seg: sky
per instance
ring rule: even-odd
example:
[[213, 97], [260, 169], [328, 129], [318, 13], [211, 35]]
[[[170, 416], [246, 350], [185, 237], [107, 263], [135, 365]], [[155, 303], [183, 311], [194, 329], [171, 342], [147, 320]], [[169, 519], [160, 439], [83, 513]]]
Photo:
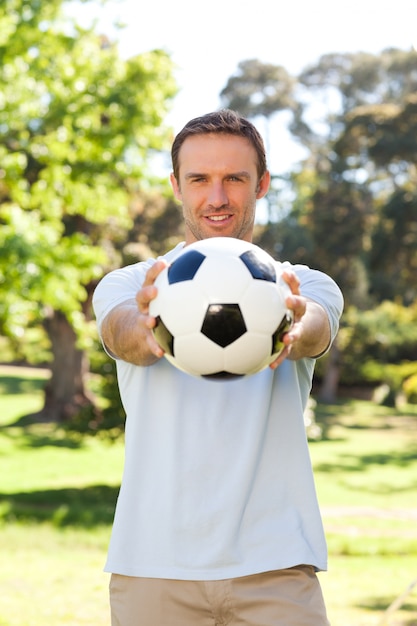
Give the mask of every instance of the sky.
[[[176, 78], [180, 89], [167, 120], [177, 133], [189, 119], [221, 107], [219, 94], [241, 61], [251, 59], [282, 66], [289, 72], [295, 75], [326, 53], [364, 51], [378, 53], [389, 46], [409, 50], [413, 45], [417, 50], [417, 0], [208, 0], [201, 2], [193, 0], [108, 0], [105, 8], [83, 4], [76, 9], [77, 21], [97, 19], [97, 30], [118, 39], [121, 56], [127, 57], [160, 47], [170, 54], [176, 66]], [[274, 169], [286, 171], [289, 162], [296, 162], [300, 155], [295, 146], [290, 144], [284, 128], [276, 128], [276, 140], [271, 142], [271, 156], [274, 160]], [[122, 31], [114, 31], [111, 24], [118, 20], [126, 25]]]

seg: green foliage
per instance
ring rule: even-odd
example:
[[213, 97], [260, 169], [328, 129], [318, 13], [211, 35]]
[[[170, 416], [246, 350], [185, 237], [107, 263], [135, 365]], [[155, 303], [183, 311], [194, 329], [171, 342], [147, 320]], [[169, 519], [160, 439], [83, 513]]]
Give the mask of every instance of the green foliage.
[[0, 8], [0, 331], [8, 337], [17, 357], [34, 358], [26, 338], [36, 329], [42, 329], [50, 345], [38, 351], [51, 359], [52, 380], [46, 391], [42, 419], [68, 420], [78, 414], [78, 424], [91, 424], [99, 417], [85, 388], [87, 365], [85, 350], [92, 349], [96, 331], [91, 309], [92, 293], [100, 277], [121, 261], [115, 242], [127, 239], [132, 222], [130, 199], [134, 187], [144, 184], [148, 176], [148, 160], [153, 153], [168, 146], [170, 131], [163, 122], [176, 91], [172, 62], [167, 53], [156, 50], [125, 60], [121, 58], [115, 45], [92, 29], [81, 28], [63, 14], [63, 0], [41, 1], [11, 0]]
[[323, 55], [318, 62], [307, 67], [299, 74], [298, 81], [312, 92], [327, 97], [329, 103], [336, 100], [339, 107], [338, 115], [333, 117], [334, 125], [355, 107], [380, 103], [400, 103], [409, 95], [415, 93], [417, 86], [417, 81], [415, 73], [415, 65], [417, 54], [414, 49], [404, 50], [389, 48], [378, 54], [360, 52], [354, 53], [331, 53]]
[[[345, 385], [372, 386], [384, 384], [384, 401], [394, 403], [399, 397], [414, 398], [414, 377], [417, 350], [416, 321], [417, 286], [416, 151], [416, 52], [388, 49], [377, 55], [358, 53], [324, 55], [317, 63], [305, 69], [298, 77], [298, 84], [308, 88], [296, 92], [300, 99], [290, 131], [309, 149], [309, 156], [289, 178], [295, 198], [292, 208], [282, 208], [280, 221], [269, 224], [260, 232], [258, 242], [279, 258], [304, 263], [330, 274], [340, 286], [345, 297], [346, 309], [339, 337], [341, 356], [341, 383]], [[332, 378], [335, 369], [325, 368], [331, 359], [322, 359], [316, 370], [319, 379]], [[319, 118], [313, 107], [319, 101]]]
[[377, 222], [373, 231], [369, 256], [369, 268], [373, 278], [372, 283], [372, 294], [381, 299], [394, 299], [402, 302], [406, 305], [412, 304], [417, 298], [417, 195], [410, 181], [403, 189], [395, 190], [386, 203], [381, 206]]
[[339, 340], [342, 353], [342, 382], [348, 385], [373, 385], [386, 382], [395, 393], [400, 391], [405, 380], [416, 372], [417, 364], [416, 358], [417, 350], [417, 303], [410, 307], [405, 307], [393, 302], [385, 301], [374, 309], [363, 311], [353, 307], [349, 308], [344, 314], [342, 327], [339, 336]]
[[[296, 113], [290, 129], [294, 136], [304, 144], [310, 153], [305, 160], [289, 178], [295, 199], [292, 207], [283, 207], [279, 214], [285, 217], [275, 224], [269, 224], [261, 236], [270, 249], [279, 248], [286, 258], [294, 259], [331, 273], [341, 287], [347, 303], [365, 309], [385, 299], [395, 299], [408, 305], [416, 299], [417, 272], [416, 205], [415, 191], [417, 179], [415, 166], [416, 144], [416, 51], [388, 49], [377, 55], [365, 53], [328, 53], [297, 76], [296, 106], [283, 101], [283, 107]], [[241, 97], [247, 99], [247, 112], [251, 115], [259, 114], [251, 104], [252, 90], [245, 91], [245, 66], [242, 62], [239, 73], [229, 81], [229, 101]], [[256, 63], [248, 62], [248, 83], [256, 69]], [[287, 234], [292, 223], [297, 223], [292, 240]], [[281, 111], [281, 105], [276, 105], [275, 112]]]
[[417, 303], [409, 307], [404, 307], [394, 302], [385, 301], [373, 310], [362, 311], [353, 308], [347, 311], [345, 317], [345, 335], [355, 335], [357, 344], [366, 342], [368, 355], [385, 363], [396, 362], [400, 360], [413, 359], [417, 353]]
[[[417, 404], [417, 371], [408, 377], [405, 380], [402, 387], [405, 394], [406, 398], [409, 403]], [[417, 370], [417, 364], [415, 369]]]
[[166, 54], [158, 50], [124, 61], [119, 56], [116, 46], [91, 31], [82, 29], [61, 17], [61, 2], [26, 2], [16, 0], [0, 11], [1, 46], [0, 87], [0, 224], [0, 318], [4, 332], [17, 336], [25, 327], [41, 322], [52, 310], [64, 312], [74, 329], [81, 333], [85, 321], [82, 303], [87, 300], [89, 290], [109, 265], [109, 235], [116, 224], [125, 230], [131, 225], [128, 197], [132, 176], [138, 180], [146, 176], [148, 151], [164, 148], [170, 134], [162, 121], [176, 89], [172, 76], [172, 63]]
[[102, 267], [106, 260], [103, 250], [92, 246], [87, 234], [76, 232], [64, 238], [63, 233], [63, 224], [58, 225], [42, 219], [39, 211], [25, 211], [17, 206], [10, 207], [0, 206], [0, 217], [3, 223], [0, 232], [0, 291], [7, 295], [0, 300], [0, 319], [4, 320], [3, 328], [6, 333], [18, 337], [22, 329], [29, 325], [39, 324], [45, 316], [48, 307], [65, 313], [72, 322], [75, 328], [80, 330], [80, 318], [81, 304], [87, 297], [85, 285], [101, 275]]

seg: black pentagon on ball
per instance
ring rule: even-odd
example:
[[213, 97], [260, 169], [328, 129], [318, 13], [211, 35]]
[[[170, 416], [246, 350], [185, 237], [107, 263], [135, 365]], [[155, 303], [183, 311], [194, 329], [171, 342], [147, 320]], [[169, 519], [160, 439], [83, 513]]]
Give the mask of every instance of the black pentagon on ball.
[[189, 250], [176, 259], [168, 268], [168, 280], [169, 284], [172, 284], [185, 281], [192, 280], [206, 257], [202, 253], [195, 250]]
[[231, 344], [244, 334], [247, 330], [239, 304], [228, 303], [230, 304], [210, 304], [206, 312], [201, 331], [207, 338], [223, 348]]
[[270, 282], [276, 282], [276, 273], [275, 268], [273, 264], [267, 261], [263, 260], [257, 255], [255, 251], [250, 250], [239, 256], [248, 269], [254, 279], [263, 280]]
[[156, 319], [156, 324], [153, 329], [153, 333], [157, 342], [164, 351], [169, 355], [174, 356], [174, 340], [173, 336], [166, 326], [159, 315]]
[[211, 380], [217, 380], [221, 381], [226, 380], [231, 380], [241, 378], [245, 375], [241, 374], [237, 374], [226, 371], [219, 371], [221, 372], [217, 372], [210, 374], [202, 375], [202, 379], [203, 378]]

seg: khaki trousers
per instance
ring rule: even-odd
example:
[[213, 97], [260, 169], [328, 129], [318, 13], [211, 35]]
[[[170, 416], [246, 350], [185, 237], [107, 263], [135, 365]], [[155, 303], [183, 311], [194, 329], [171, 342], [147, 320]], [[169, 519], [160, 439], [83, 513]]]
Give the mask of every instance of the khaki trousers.
[[320, 585], [313, 567], [304, 565], [291, 568], [232, 579], [216, 581], [190, 581], [129, 577], [113, 574], [110, 583], [110, 594], [112, 626], [301, 626], [329, 626]]

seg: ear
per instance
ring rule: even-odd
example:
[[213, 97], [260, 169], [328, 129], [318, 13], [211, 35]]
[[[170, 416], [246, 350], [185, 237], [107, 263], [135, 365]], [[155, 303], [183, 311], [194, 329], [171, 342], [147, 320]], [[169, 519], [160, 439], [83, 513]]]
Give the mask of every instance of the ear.
[[259, 199], [263, 198], [269, 190], [271, 177], [270, 172], [267, 170], [259, 181], [258, 186], [256, 198]]
[[178, 182], [173, 172], [170, 175], [170, 180], [174, 195], [177, 200], [181, 202], [182, 198]]

